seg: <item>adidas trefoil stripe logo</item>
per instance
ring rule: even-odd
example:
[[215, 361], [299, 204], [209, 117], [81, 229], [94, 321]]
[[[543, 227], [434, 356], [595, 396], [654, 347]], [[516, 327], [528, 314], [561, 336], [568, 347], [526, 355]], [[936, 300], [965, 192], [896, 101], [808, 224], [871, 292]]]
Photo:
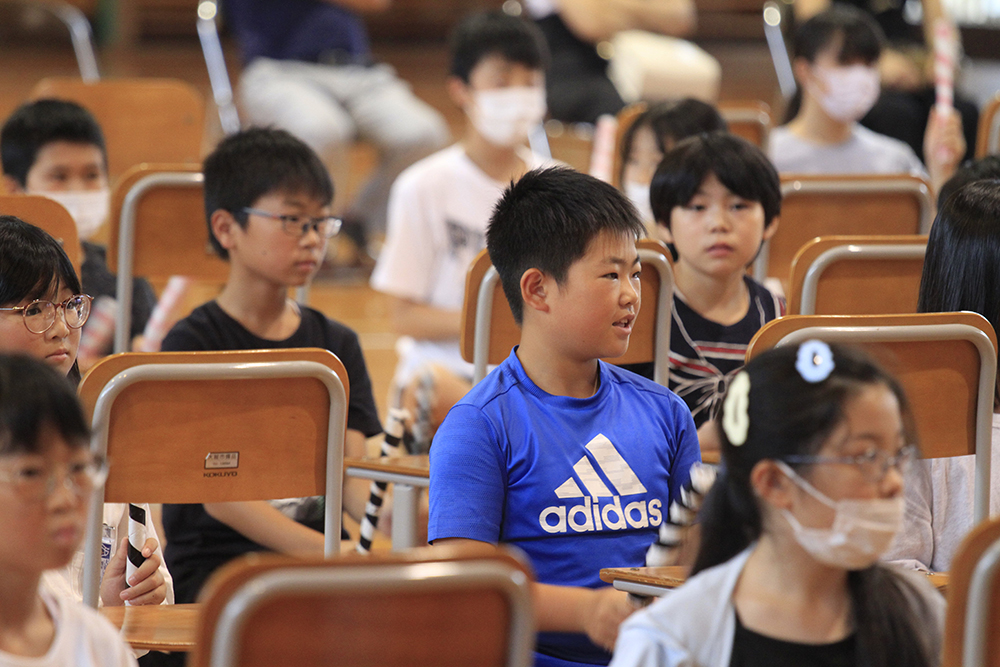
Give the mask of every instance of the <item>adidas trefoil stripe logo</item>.
[[[659, 526], [662, 521], [662, 503], [660, 499], [638, 500], [622, 506], [620, 497], [647, 493], [647, 489], [607, 437], [600, 433], [585, 446], [615, 491], [611, 491], [585, 455], [573, 467], [573, 471], [586, 491], [582, 490], [576, 479], [572, 476], [554, 490], [558, 499], [582, 498], [584, 502], [570, 506], [556, 505], [544, 508], [539, 516], [539, 525], [548, 533], [587, 532]], [[601, 498], [610, 499], [602, 503]]]

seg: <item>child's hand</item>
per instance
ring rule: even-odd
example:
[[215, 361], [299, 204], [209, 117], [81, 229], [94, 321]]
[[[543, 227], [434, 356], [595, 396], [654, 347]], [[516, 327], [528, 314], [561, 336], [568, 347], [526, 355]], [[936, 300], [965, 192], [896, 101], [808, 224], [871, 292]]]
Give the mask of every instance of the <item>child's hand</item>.
[[166, 582], [160, 570], [161, 558], [157, 552], [158, 544], [154, 538], [148, 538], [143, 546], [142, 553], [146, 560], [135, 572], [131, 582], [126, 583], [127, 538], [123, 538], [122, 542], [108, 563], [101, 585], [101, 598], [104, 606], [122, 606], [126, 601], [135, 606], [161, 604], [166, 597]]
[[952, 109], [944, 115], [935, 108], [931, 112], [925, 134], [924, 143], [924, 152], [929, 175], [937, 191], [954, 173], [966, 152], [967, 147], [963, 132], [960, 113]]
[[617, 637], [620, 624], [632, 613], [638, 609], [629, 599], [627, 593], [609, 587], [600, 589], [594, 591], [596, 598], [589, 610], [589, 614], [584, 623], [584, 628], [587, 635], [593, 643], [609, 651], [613, 651]]

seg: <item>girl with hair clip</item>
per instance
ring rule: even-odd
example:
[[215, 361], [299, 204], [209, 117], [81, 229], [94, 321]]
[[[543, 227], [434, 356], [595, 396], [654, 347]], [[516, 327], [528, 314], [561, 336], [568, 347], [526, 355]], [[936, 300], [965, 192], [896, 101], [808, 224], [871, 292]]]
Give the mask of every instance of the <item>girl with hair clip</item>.
[[702, 508], [701, 542], [691, 578], [681, 587], [629, 618], [621, 627], [611, 667], [657, 666], [862, 665], [869, 667], [929, 667], [938, 664], [945, 600], [919, 575], [878, 563], [901, 523], [903, 514], [903, 472], [917, 455], [911, 437], [906, 400], [897, 382], [855, 349], [809, 341], [797, 347], [777, 348], [754, 359], [734, 378], [718, 418], [724, 465]]
[[880, 79], [877, 64], [885, 39], [881, 29], [869, 15], [851, 6], [835, 5], [805, 22], [796, 32], [793, 45], [793, 70], [799, 87], [787, 110], [788, 124], [772, 130], [769, 142], [769, 154], [779, 172], [800, 174], [907, 173], [930, 178], [936, 192], [952, 174], [965, 154], [966, 147], [959, 114], [953, 110], [944, 114], [935, 109], [930, 116], [924, 138], [926, 169], [912, 149], [903, 142], [869, 130], [857, 122], [874, 106], [880, 95]]
[[65, 597], [54, 595], [39, 584], [45, 570], [64, 567], [75, 554], [84, 535], [88, 499], [106, 471], [103, 463], [94, 459], [88, 448], [88, 426], [71, 387], [53, 367], [23, 355], [0, 355], [0, 610], [0, 666], [67, 667], [118, 667], [136, 664], [135, 660], [115, 629], [95, 611]]
[[[931, 230], [925, 257], [918, 302], [918, 312], [973, 311], [984, 316], [996, 330], [1000, 330], [1000, 186], [1000, 180], [979, 180], [961, 187], [943, 203]], [[903, 529], [887, 558], [909, 561], [920, 569], [948, 571], [953, 556], [965, 534], [973, 527], [973, 510], [975, 457], [969, 456], [922, 460], [913, 470], [906, 486], [906, 510]], [[1000, 515], [1000, 455], [1000, 400], [995, 395], [993, 420], [990, 516]]]
[[[44, 362], [70, 380], [70, 388], [80, 381], [76, 360], [82, 327], [89, 317], [91, 300], [82, 290], [73, 266], [59, 243], [43, 230], [12, 216], [0, 216], [0, 353], [22, 353]], [[125, 504], [106, 504], [104, 512], [105, 533], [108, 537], [110, 552], [101, 586], [101, 602], [105, 605], [135, 605], [169, 603], [173, 601], [172, 581], [159, 552], [157, 534], [152, 522], [147, 522], [147, 539], [142, 551], [147, 560], [137, 570], [130, 581], [126, 581], [126, 549], [122, 547], [127, 539], [128, 522]], [[45, 574], [45, 585], [53, 591], [82, 600], [82, 550], [78, 550], [67, 567]]]

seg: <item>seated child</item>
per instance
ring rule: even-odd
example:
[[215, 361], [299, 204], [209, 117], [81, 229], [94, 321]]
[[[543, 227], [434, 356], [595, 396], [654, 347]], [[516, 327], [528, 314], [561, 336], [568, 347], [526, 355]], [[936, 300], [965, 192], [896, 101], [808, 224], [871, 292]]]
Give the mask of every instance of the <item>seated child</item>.
[[779, 177], [762, 151], [739, 137], [719, 132], [686, 139], [668, 153], [656, 171], [651, 186], [651, 202], [661, 239], [673, 245], [677, 258], [673, 266], [675, 284], [670, 345], [670, 386], [687, 404], [698, 427], [703, 450], [717, 449], [710, 421], [718, 410], [729, 383], [742, 366], [747, 345], [760, 327], [785, 313], [785, 303], [745, 273], [763, 243], [776, 231], [781, 200]]
[[857, 123], [875, 104], [880, 90], [877, 64], [885, 38], [880, 28], [869, 15], [853, 7], [838, 4], [805, 22], [796, 31], [793, 48], [793, 67], [799, 90], [789, 107], [788, 124], [771, 131], [768, 152], [779, 172], [834, 174], [868, 173], [929, 175], [936, 192], [951, 175], [966, 151], [959, 114], [953, 110], [947, 115], [934, 111], [928, 122], [924, 142], [927, 170], [910, 147], [903, 142], [874, 132]]
[[[44, 362], [64, 376], [68, 376], [74, 387], [80, 377], [76, 362], [82, 328], [90, 314], [91, 300], [82, 290], [74, 269], [60, 244], [43, 230], [11, 216], [0, 216], [0, 354], [22, 353]], [[147, 539], [142, 552], [147, 559], [137, 570], [133, 581], [125, 582], [128, 524], [126, 504], [108, 503], [104, 507], [105, 533], [111, 535], [111, 548], [101, 584], [101, 604], [108, 606], [173, 603], [172, 580], [159, 554], [157, 533], [153, 521], [147, 521]], [[44, 579], [48, 588], [82, 600], [83, 552], [81, 548], [74, 554], [67, 567], [46, 573]]]
[[504, 187], [530, 169], [545, 165], [545, 159], [526, 148], [527, 134], [545, 115], [544, 72], [548, 53], [536, 26], [498, 10], [472, 15], [460, 23], [451, 37], [451, 71], [446, 84], [450, 98], [466, 113], [465, 132], [459, 142], [412, 165], [399, 176], [389, 198], [388, 236], [371, 279], [372, 288], [391, 296], [393, 330], [407, 338], [403, 342], [394, 384], [403, 391], [402, 404], [415, 413], [417, 386], [422, 381], [432, 399], [428, 424], [415, 424], [416, 437], [429, 445], [428, 428], [435, 429], [451, 406], [471, 388], [472, 365], [462, 360], [459, 349], [460, 322], [467, 268], [484, 247], [486, 226], [494, 205]]
[[44, 571], [66, 567], [77, 551], [85, 533], [88, 500], [106, 470], [103, 463], [94, 459], [88, 448], [88, 428], [72, 388], [55, 368], [23, 355], [0, 355], [0, 518], [0, 625], [0, 665], [7, 667], [31, 666], [44, 667], [119, 667], [137, 664], [130, 650], [110, 623], [79, 601], [53, 593], [40, 584]]
[[[930, 233], [924, 264], [918, 303], [918, 312], [974, 311], [986, 317], [995, 329], [1000, 327], [1000, 285], [995, 278], [1000, 259], [1000, 180], [978, 180], [965, 185], [943, 202]], [[921, 569], [948, 571], [954, 554], [965, 535], [972, 529], [975, 479], [975, 456], [922, 459], [907, 482], [905, 524], [887, 558], [908, 561]], [[995, 399], [994, 404], [989, 515], [1000, 515], [1000, 413], [1000, 400]]]
[[[367, 369], [357, 335], [351, 329], [287, 298], [289, 289], [306, 284], [323, 261], [328, 239], [339, 231], [339, 221], [329, 215], [334, 190], [327, 172], [317, 155], [301, 141], [281, 129], [249, 129], [225, 138], [204, 162], [205, 207], [210, 240], [216, 252], [230, 263], [229, 279], [216, 300], [204, 304], [174, 326], [162, 343], [163, 351], [230, 350], [318, 347], [330, 350], [344, 363], [350, 383], [345, 456], [364, 456], [365, 438], [381, 432]], [[178, 603], [193, 602], [206, 579], [217, 568], [243, 553], [268, 549], [291, 554], [323, 552], [323, 508], [311, 498], [270, 504], [266, 501], [164, 506], [163, 520], [167, 541], [166, 560], [174, 576]], [[361, 520], [369, 493], [369, 482], [349, 477], [344, 485], [344, 506], [355, 519]]]
[[722, 439], [723, 467], [702, 508], [701, 543], [691, 577], [684, 585], [631, 617], [621, 627], [612, 667], [771, 665], [847, 665], [929, 667], [939, 664], [945, 599], [921, 576], [878, 563], [903, 521], [903, 473], [918, 455], [906, 427], [907, 402], [898, 383], [857, 350], [809, 340], [801, 345], [776, 348], [751, 361], [734, 379], [717, 421]]
[[487, 232], [487, 246], [516, 321], [521, 325], [521, 340], [510, 356], [452, 408], [437, 434], [431, 455], [429, 538], [436, 544], [457, 540], [513, 544], [527, 552], [538, 578], [533, 590], [539, 631], [535, 665], [607, 664], [619, 623], [634, 609], [624, 593], [605, 586], [598, 577], [601, 567], [644, 564], [644, 554], [699, 457], [695, 430], [688, 410], [669, 389], [599, 360], [624, 355], [641, 303], [638, 254], [634, 243], [644, 227], [627, 199], [614, 187], [565, 167], [531, 171], [506, 190], [496, 207]]
[[[7, 191], [45, 196], [62, 204], [74, 218], [83, 250], [80, 276], [84, 291], [96, 300], [102, 297], [114, 298], [117, 291], [116, 277], [106, 266], [106, 248], [90, 241], [108, 218], [110, 201], [105, 143], [99, 124], [88, 111], [74, 102], [50, 99], [44, 99], [23, 104], [8, 119], [0, 132], [0, 156]], [[158, 300], [147, 280], [136, 278], [134, 282], [131, 325], [131, 338], [141, 335]], [[102, 353], [111, 353], [110, 340]]]
[[650, 205], [649, 188], [654, 172], [666, 153], [672, 149], [679, 141], [698, 134], [716, 131], [727, 131], [727, 124], [716, 108], [709, 104], [693, 98], [686, 98], [679, 101], [654, 104], [639, 115], [624, 133], [621, 140], [619, 181], [622, 190], [636, 207], [651, 233], [655, 222]]

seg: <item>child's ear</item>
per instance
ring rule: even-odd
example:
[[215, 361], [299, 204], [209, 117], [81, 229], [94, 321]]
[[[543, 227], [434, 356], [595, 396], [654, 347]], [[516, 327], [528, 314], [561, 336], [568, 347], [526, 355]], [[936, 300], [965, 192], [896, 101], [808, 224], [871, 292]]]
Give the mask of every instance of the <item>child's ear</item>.
[[776, 216], [776, 217], [772, 219], [771, 223], [764, 228], [762, 236], [762, 241], [766, 241], [771, 239], [775, 233], [779, 225], [780, 217]]
[[547, 302], [549, 287], [549, 281], [547, 277], [543, 272], [536, 268], [529, 268], [522, 276], [520, 282], [521, 296], [525, 306], [540, 312], [549, 312], [549, 305]]
[[750, 484], [756, 496], [776, 509], [791, 509], [793, 496], [795, 485], [779, 467], [774, 460], [764, 459], [755, 464], [750, 474]]
[[465, 109], [471, 102], [471, 92], [468, 84], [460, 78], [456, 76], [448, 76], [446, 83], [446, 89], [449, 96], [453, 103], [460, 108]]
[[6, 194], [23, 194], [25, 190], [16, 179], [11, 176], [5, 174], [2, 178], [3, 186], [3, 192]]
[[239, 224], [228, 210], [218, 209], [212, 213], [210, 220], [211, 228], [215, 237], [224, 249], [229, 250], [235, 245], [234, 238], [235, 227], [239, 227]]
[[794, 59], [792, 63], [793, 73], [795, 79], [801, 87], [804, 83], [804, 82], [808, 80], [811, 74], [811, 64], [804, 58], [800, 57]]

